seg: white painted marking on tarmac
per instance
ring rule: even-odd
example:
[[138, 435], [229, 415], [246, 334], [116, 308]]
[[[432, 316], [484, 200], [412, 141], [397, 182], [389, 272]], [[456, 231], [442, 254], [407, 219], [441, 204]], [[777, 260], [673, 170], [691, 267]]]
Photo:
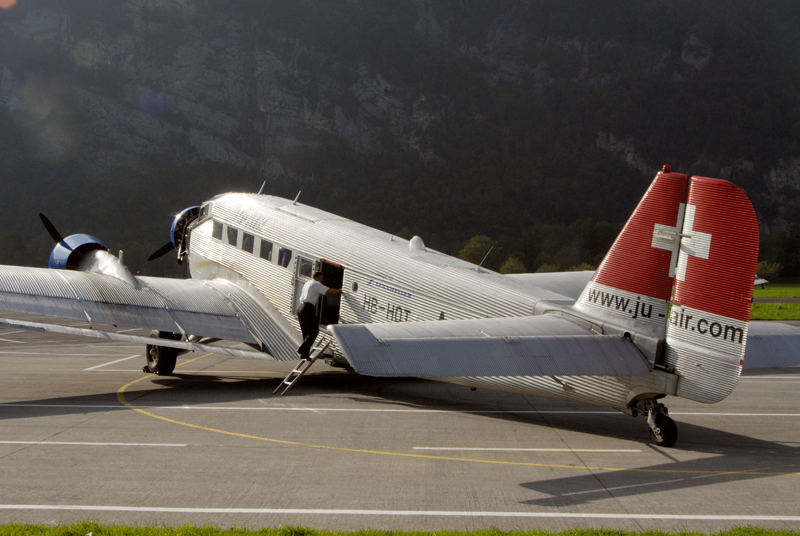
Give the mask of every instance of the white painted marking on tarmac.
[[[453, 410], [419, 409], [363, 408], [329, 408], [307, 407], [252, 407], [230, 406], [196, 406], [184, 404], [182, 405], [137, 405], [135, 408], [149, 410], [229, 411], [301, 412], [308, 412], [321, 413], [330, 412], [353, 413], [418, 413], [422, 414], [435, 413], [514, 414], [534, 414], [593, 415], [614, 415], [627, 418], [625, 414], [613, 411], [574, 411], [500, 410]], [[130, 409], [124, 406], [108, 404], [36, 404], [14, 403], [0, 403], [0, 407], [83, 409]], [[753, 413], [699, 412], [678, 412], [670, 411], [670, 415], [677, 416], [752, 417], [800, 417], [800, 413]]]
[[111, 365], [131, 359], [137, 358], [141, 357], [141, 354], [135, 354], [130, 356], [112, 361], [91, 367], [82, 370], [87, 371], [91, 371], [95, 370]]
[[716, 514], [662, 514], [651, 512], [644, 513], [570, 512], [481, 511], [411, 510], [334, 509], [318, 508], [314, 509], [292, 508], [209, 508], [187, 507], [153, 507], [98, 505], [66, 505], [0, 504], [0, 510], [69, 511], [119, 512], [197, 514], [269, 514], [273, 515], [370, 516], [441, 517], [521, 518], [594, 519], [629, 519], [658, 520], [751, 522], [758, 521], [784, 521], [795, 522], [800, 521], [800, 515], [738, 515]]
[[26, 343], [22, 341], [12, 340], [13, 339], [0, 338], [0, 341], [5, 342], [17, 344], [24, 344]]
[[743, 383], [757, 384], [755, 383], [768, 384], [796, 384], [800, 383], [800, 378], [794, 380], [789, 379], [781, 380], [765, 380], [763, 381], [753, 380]]
[[98, 357], [98, 354], [78, 353], [62, 353], [51, 350], [47, 352], [37, 351], [0, 351], [0, 354], [23, 355], [36, 356], [51, 357], [55, 356], [60, 357]]
[[639, 453], [644, 452], [640, 449], [587, 449], [555, 448], [515, 448], [493, 447], [436, 447], [414, 446], [411, 450], [438, 451], [477, 451], [500, 452], [546, 452], [569, 453]]
[[109, 446], [140, 447], [163, 447], [174, 448], [187, 447], [189, 444], [179, 443], [133, 443], [111, 442], [72, 442], [50, 441], [0, 441], [0, 444], [17, 445], [57, 446], [100, 446], [104, 447]]
[[10, 335], [24, 333], [30, 333], [30, 331], [28, 330], [13, 330], [15, 331], [4, 332], [3, 335]]

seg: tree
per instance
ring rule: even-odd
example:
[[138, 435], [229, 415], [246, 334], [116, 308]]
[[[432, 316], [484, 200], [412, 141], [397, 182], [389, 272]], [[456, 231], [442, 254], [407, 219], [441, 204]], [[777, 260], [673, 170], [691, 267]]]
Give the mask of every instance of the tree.
[[507, 257], [500, 267], [499, 271], [504, 274], [523, 273], [528, 272], [523, 262], [516, 256], [512, 255]]
[[467, 241], [463, 248], [458, 252], [457, 256], [463, 260], [480, 265], [492, 270], [497, 270], [499, 267], [501, 256], [495, 240], [485, 235], [476, 235]]
[[767, 280], [773, 280], [778, 278], [780, 274], [782, 268], [779, 263], [768, 260], [763, 260], [757, 263], [756, 272], [758, 276]]

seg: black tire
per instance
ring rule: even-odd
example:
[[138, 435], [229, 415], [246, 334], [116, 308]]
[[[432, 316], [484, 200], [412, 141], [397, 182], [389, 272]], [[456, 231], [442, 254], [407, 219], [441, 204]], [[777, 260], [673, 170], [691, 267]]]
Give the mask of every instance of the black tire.
[[669, 447], [673, 446], [677, 439], [677, 427], [674, 421], [666, 415], [660, 413], [655, 416], [655, 423], [659, 431], [658, 433], [654, 432], [651, 428], [650, 433], [650, 438], [653, 443], [660, 446]]
[[[174, 348], [148, 344], [146, 347], [146, 356], [147, 364], [145, 370], [160, 376], [172, 375], [175, 367], [179, 350]], [[177, 338], [174, 334], [155, 331], [150, 335], [161, 338]]]

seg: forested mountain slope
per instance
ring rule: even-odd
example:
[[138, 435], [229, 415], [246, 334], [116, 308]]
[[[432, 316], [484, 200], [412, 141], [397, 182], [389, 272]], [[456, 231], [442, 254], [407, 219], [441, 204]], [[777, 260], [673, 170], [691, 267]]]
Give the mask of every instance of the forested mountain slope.
[[43, 210], [66, 232], [87, 231], [126, 251], [128, 262], [141, 269], [144, 256], [165, 240], [172, 213], [225, 190], [257, 190], [266, 179], [268, 192], [292, 197], [302, 189], [302, 201], [402, 235], [420, 234], [431, 247], [457, 253], [469, 238], [481, 233], [501, 242], [503, 256], [514, 253], [530, 271], [547, 261], [562, 266], [595, 261], [663, 162], [677, 171], [729, 178], [744, 187], [756, 205], [768, 250], [776, 258], [780, 232], [790, 232], [800, 219], [800, 6], [794, 1], [600, 1], [512, 0], [501, 2], [412, 0], [404, 1], [218, 0], [20, 0], [0, 12], [0, 230], [0, 262], [44, 263], [50, 246], [36, 214]]

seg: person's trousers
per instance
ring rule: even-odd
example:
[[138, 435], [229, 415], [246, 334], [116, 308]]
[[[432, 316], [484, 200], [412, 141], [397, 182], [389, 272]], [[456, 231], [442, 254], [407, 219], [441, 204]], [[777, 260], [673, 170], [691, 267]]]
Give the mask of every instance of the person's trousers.
[[307, 303], [303, 303], [297, 312], [303, 338], [303, 341], [297, 352], [304, 358], [308, 357], [311, 349], [316, 339], [319, 332], [319, 326], [316, 312], [316, 308], [313, 304]]

